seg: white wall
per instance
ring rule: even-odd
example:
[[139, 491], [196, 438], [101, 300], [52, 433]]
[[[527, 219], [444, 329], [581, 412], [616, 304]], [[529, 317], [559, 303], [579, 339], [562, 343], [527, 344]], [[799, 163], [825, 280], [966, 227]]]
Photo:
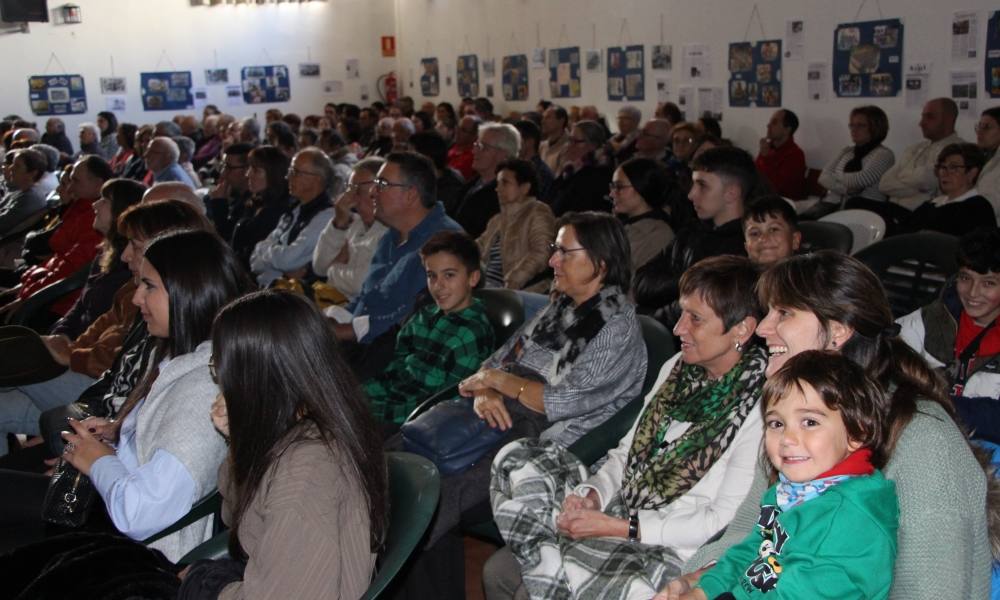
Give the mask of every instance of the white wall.
[[[649, 70], [651, 45], [661, 43], [661, 14], [665, 43], [674, 44], [674, 69], [669, 75], [672, 99], [676, 102], [678, 88], [686, 81], [680, 77], [681, 45], [689, 43], [710, 43], [713, 53], [713, 78], [707, 84], [725, 87], [728, 81], [727, 56], [729, 43], [743, 40], [754, 2], [740, 0], [397, 0], [401, 75], [417, 74], [421, 57], [438, 56], [441, 66], [442, 100], [457, 101], [457, 88], [443, 86], [448, 64], [453, 75], [456, 56], [471, 51], [486, 59], [488, 38], [490, 55], [498, 59], [494, 102], [500, 112], [530, 109], [544, 95], [535, 82], [548, 77], [546, 71], [529, 72], [529, 102], [506, 103], [500, 89], [500, 59], [504, 54], [529, 53], [536, 46], [547, 48], [579, 45], [582, 51], [596, 47], [606, 56], [606, 47], [629, 43], [646, 45], [646, 102], [638, 103], [645, 116], [651, 116], [656, 104], [655, 77], [662, 72]], [[805, 56], [802, 62], [783, 61], [783, 105], [797, 112], [803, 124], [797, 136], [811, 166], [821, 167], [840, 147], [848, 144], [847, 117], [851, 107], [877, 99], [841, 99], [832, 97], [822, 104], [806, 102], [806, 64], [810, 61], [831, 61], [834, 28], [840, 23], [853, 21], [862, 0], [759, 0], [758, 4], [767, 38], [784, 38], [785, 18], [804, 18], [806, 30]], [[904, 63], [932, 61], [934, 69], [930, 81], [930, 97], [949, 94], [949, 71], [954, 67], [978, 72], [980, 84], [979, 110], [1000, 103], [984, 97], [983, 58], [952, 65], [950, 55], [952, 11], [972, 8], [980, 13], [980, 57], [985, 37], [987, 11], [1000, 9], [994, 0], [964, 0], [957, 4], [924, 0], [868, 0], [858, 21], [879, 19], [878, 3], [885, 18], [902, 18], [904, 25]], [[729, 108], [725, 98], [723, 133], [741, 146], [755, 151], [771, 109]], [[897, 151], [919, 139], [919, 110], [907, 110], [904, 95], [876, 101], [890, 116], [889, 146]], [[582, 68], [582, 98], [559, 100], [564, 105], [596, 104], [612, 125], [619, 104], [607, 101], [605, 73], [588, 73]], [[973, 118], [961, 118], [958, 127], [960, 135], [974, 141]], [[418, 81], [412, 89], [406, 80], [403, 90], [422, 101]], [[750, 29], [750, 41], [760, 40], [760, 27], [755, 20]], [[624, 18], [630, 36], [620, 37]], [[484, 93], [484, 78], [480, 71], [480, 93]]]
[[[105, 109], [105, 99], [100, 93], [99, 77], [111, 75], [111, 59], [113, 55], [115, 75], [127, 77], [127, 109], [118, 119], [143, 124], [173, 117], [173, 111], [143, 111], [139, 90], [139, 72], [163, 70], [191, 70], [194, 87], [207, 87], [209, 102], [236, 116], [260, 115], [271, 106], [301, 115], [321, 113], [325, 101], [359, 102], [361, 83], [367, 84], [374, 101], [376, 77], [394, 68], [394, 59], [381, 57], [379, 35], [393, 35], [395, 6], [393, 0], [332, 0], [328, 2], [191, 6], [189, 0], [74, 0], [82, 9], [83, 23], [74, 25], [32, 23], [28, 34], [0, 35], [0, 54], [4, 59], [0, 75], [0, 114], [17, 113], [42, 125], [47, 117], [33, 117], [28, 100], [28, 76], [42, 74], [53, 51], [68, 73], [84, 75], [88, 102], [88, 114], [64, 116], [69, 136], [76, 144], [76, 124], [96, 119], [96, 113]], [[287, 64], [291, 75], [291, 102], [274, 104], [227, 106], [223, 86], [204, 86], [204, 68], [229, 68], [229, 85], [239, 84], [241, 67], [265, 64]], [[306, 61], [311, 47], [311, 62], [321, 63], [320, 79], [298, 77], [298, 63]], [[327, 80], [342, 80], [345, 92], [339, 97], [325, 96], [322, 83]], [[345, 59], [360, 58], [360, 79], [345, 79]], [[47, 73], [59, 73], [63, 70], [53, 61]], [[61, 4], [60, 0], [49, 0], [50, 10]], [[171, 62], [160, 58], [164, 49]]]
[[[374, 101], [376, 77], [394, 68], [401, 80], [400, 92], [422, 101], [418, 81], [410, 87], [410, 74], [418, 75], [420, 58], [436, 55], [441, 63], [441, 100], [458, 101], [454, 72], [456, 56], [469, 52], [497, 59], [494, 102], [500, 112], [529, 109], [543, 96], [536, 83], [547, 78], [547, 71], [529, 72], [529, 103], [504, 103], [500, 87], [500, 58], [506, 54], [529, 53], [533, 47], [581, 46], [581, 50], [630, 43], [646, 44], [648, 68], [651, 45], [661, 42], [661, 14], [665, 42], [674, 45], [674, 70], [668, 75], [673, 101], [684, 80], [680, 75], [681, 46], [686, 43], [710, 43], [713, 51], [713, 79], [706, 84], [724, 87], [729, 79], [725, 61], [729, 43], [743, 39], [753, 3], [741, 0], [330, 0], [323, 2], [203, 6], [190, 6], [189, 0], [75, 0], [82, 8], [82, 25], [32, 24], [30, 34], [0, 35], [0, 56], [6, 57], [0, 73], [0, 114], [17, 113], [28, 117], [27, 77], [41, 73], [54, 51], [68, 72], [85, 75], [90, 113], [65, 118], [70, 129], [104, 109], [98, 77], [110, 75], [110, 57], [114, 55], [115, 75], [128, 77], [128, 110], [122, 117], [141, 124], [171, 117], [171, 112], [142, 112], [139, 91], [139, 71], [153, 71], [164, 49], [177, 70], [191, 70], [196, 88], [204, 85], [204, 68], [229, 67], [230, 83], [238, 83], [240, 66], [287, 63], [292, 74], [292, 100], [277, 107], [303, 114], [318, 112], [327, 100], [360, 102], [360, 83], [366, 83]], [[808, 61], [831, 61], [833, 31], [839, 23], [853, 21], [861, 0], [760, 0], [758, 4], [767, 38], [783, 37], [786, 17], [803, 17], [807, 33], [804, 61], [783, 63], [783, 104], [799, 113], [803, 125], [797, 137], [811, 165], [819, 166], [848, 141], [846, 121], [851, 106], [870, 101], [832, 98], [821, 104], [806, 102], [805, 68]], [[983, 72], [982, 59], [953, 65], [950, 56], [951, 10], [972, 9], [980, 11], [980, 40], [984, 40], [987, 11], [999, 8], [993, 0], [967, 0], [956, 6], [925, 0], [868, 0], [860, 20], [878, 19], [878, 3], [885, 18], [900, 17], [905, 25], [904, 62], [933, 62], [930, 95], [947, 95], [952, 67]], [[723, 133], [744, 147], [754, 150], [770, 111], [766, 109], [724, 107]], [[918, 110], [906, 110], [904, 96], [876, 101], [890, 114], [891, 128], [888, 144], [897, 151], [919, 139]], [[562, 101], [566, 104], [595, 104], [613, 120], [619, 104], [606, 101], [606, 74], [584, 72], [582, 76], [582, 98]], [[208, 86], [209, 101], [238, 116], [262, 113], [269, 105], [227, 107], [222, 86]], [[324, 71], [319, 79], [300, 79], [296, 65], [307, 60], [307, 46]], [[656, 103], [655, 78], [663, 72], [647, 70], [644, 115], [651, 115]], [[379, 37], [396, 33], [398, 58], [381, 58]], [[361, 59], [361, 80], [345, 79], [344, 61], [351, 56]], [[324, 95], [321, 82], [331, 79], [344, 81], [344, 93], [335, 99]], [[962, 135], [972, 140], [974, 118], [961, 118], [958, 127]], [[999, 103], [986, 98], [981, 76], [979, 109]], [[761, 37], [756, 21], [750, 29], [751, 41]], [[443, 83], [449, 71], [454, 79], [450, 88]], [[485, 79], [480, 71], [480, 92], [485, 93]], [[629, 35], [621, 37], [623, 18]], [[61, 70], [53, 63], [48, 73]]]

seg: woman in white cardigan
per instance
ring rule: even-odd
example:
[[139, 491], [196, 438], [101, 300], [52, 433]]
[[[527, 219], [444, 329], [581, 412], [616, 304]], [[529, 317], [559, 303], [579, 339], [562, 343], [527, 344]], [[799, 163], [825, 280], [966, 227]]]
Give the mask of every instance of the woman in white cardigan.
[[849, 126], [852, 145], [846, 147], [824, 167], [818, 181], [828, 192], [822, 201], [838, 207], [848, 199], [856, 197], [879, 201], [883, 201], [887, 198], [877, 189], [882, 176], [894, 163], [894, 153], [882, 144], [888, 133], [889, 127], [888, 118], [883, 110], [875, 106], [860, 106], [850, 111]]
[[[133, 299], [145, 320], [149, 334], [159, 341], [152, 368], [121, 408], [115, 420], [89, 418], [81, 422], [69, 421], [74, 432], [63, 433], [67, 443], [63, 458], [91, 478], [117, 531], [139, 541], [165, 528], [188, 512], [198, 500], [216, 488], [217, 470], [226, 453], [224, 440], [206, 419], [218, 390], [210, 374], [211, 343], [209, 339], [213, 319], [220, 308], [250, 289], [251, 281], [230, 249], [215, 233], [188, 231], [160, 237], [147, 248], [140, 269], [140, 282]], [[212, 535], [210, 516], [152, 544], [173, 561]]]
[[1000, 154], [998, 150], [1000, 146], [1000, 106], [997, 106], [984, 110], [975, 128], [977, 145], [983, 151], [986, 163], [980, 172], [977, 182], [977, 188], [990, 202], [994, 209], [996, 215], [1000, 221]]

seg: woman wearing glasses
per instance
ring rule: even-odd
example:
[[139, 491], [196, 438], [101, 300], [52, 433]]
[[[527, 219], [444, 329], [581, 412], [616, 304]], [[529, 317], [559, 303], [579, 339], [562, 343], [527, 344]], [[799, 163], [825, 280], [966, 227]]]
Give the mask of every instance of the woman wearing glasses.
[[997, 151], [1000, 146], [1000, 106], [984, 110], [975, 128], [977, 144], [984, 154], [985, 164], [980, 173], [977, 185], [981, 192], [990, 202], [1000, 220], [1000, 155]]
[[367, 275], [371, 261], [380, 240], [387, 230], [386, 226], [375, 219], [373, 199], [371, 193], [376, 175], [385, 161], [377, 156], [362, 160], [354, 166], [345, 191], [334, 202], [334, 217], [321, 232], [312, 256], [312, 271], [327, 280], [327, 285], [335, 289], [349, 300], [357, 296]]
[[976, 183], [984, 163], [983, 153], [974, 143], [949, 144], [941, 152], [934, 167], [939, 183], [940, 195], [918, 207], [902, 228], [909, 231], [932, 230], [959, 236], [984, 226], [993, 227], [997, 224], [993, 208], [987, 199], [978, 192]]
[[852, 145], [846, 147], [824, 167], [818, 181], [828, 192], [819, 206], [822, 210], [817, 216], [835, 211], [848, 199], [858, 197], [876, 201], [883, 201], [887, 199], [877, 188], [882, 175], [895, 163], [894, 153], [882, 144], [888, 134], [889, 126], [888, 117], [882, 109], [870, 105], [857, 107], [851, 111], [848, 124]]
[[610, 195], [613, 205], [613, 210], [623, 221], [631, 250], [631, 265], [633, 273], [661, 252], [675, 238], [667, 214], [660, 208], [669, 191], [668, 175], [663, 164], [652, 159], [636, 158], [623, 163], [615, 171], [610, 184]]
[[[473, 401], [476, 413], [492, 427], [507, 432], [506, 441], [528, 437], [567, 447], [639, 395], [646, 371], [646, 353], [635, 310], [627, 295], [631, 278], [628, 243], [621, 223], [608, 213], [569, 213], [561, 221], [549, 264], [554, 270], [553, 295], [549, 304], [535, 317], [524, 325], [474, 374], [460, 384], [459, 392]], [[406, 583], [406, 592], [413, 597], [464, 598], [461, 522], [489, 519], [490, 465], [498, 448], [480, 458], [469, 470], [443, 478], [439, 509], [424, 553]]]

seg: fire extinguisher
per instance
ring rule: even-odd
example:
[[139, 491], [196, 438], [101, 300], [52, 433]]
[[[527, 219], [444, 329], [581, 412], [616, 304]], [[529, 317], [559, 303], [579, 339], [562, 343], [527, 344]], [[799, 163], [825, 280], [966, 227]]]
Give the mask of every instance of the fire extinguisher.
[[380, 77], [378, 82], [383, 100], [387, 103], [392, 104], [398, 99], [398, 93], [397, 80], [395, 72], [390, 72]]

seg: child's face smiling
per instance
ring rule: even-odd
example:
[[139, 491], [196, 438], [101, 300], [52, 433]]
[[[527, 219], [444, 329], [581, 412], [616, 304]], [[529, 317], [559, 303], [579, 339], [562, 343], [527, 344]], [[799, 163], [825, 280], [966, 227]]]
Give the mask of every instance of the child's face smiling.
[[768, 457], [775, 468], [791, 481], [800, 483], [812, 480], [841, 462], [862, 445], [850, 439], [840, 412], [827, 407], [813, 387], [801, 381], [802, 391], [792, 386], [787, 393], [769, 406], [765, 416], [765, 447]]
[[448, 252], [438, 252], [424, 258], [424, 265], [426, 273], [428, 289], [441, 310], [446, 313], [456, 312], [466, 308], [472, 303], [472, 291], [479, 281], [481, 273], [477, 270], [470, 272], [464, 264], [454, 255]]

